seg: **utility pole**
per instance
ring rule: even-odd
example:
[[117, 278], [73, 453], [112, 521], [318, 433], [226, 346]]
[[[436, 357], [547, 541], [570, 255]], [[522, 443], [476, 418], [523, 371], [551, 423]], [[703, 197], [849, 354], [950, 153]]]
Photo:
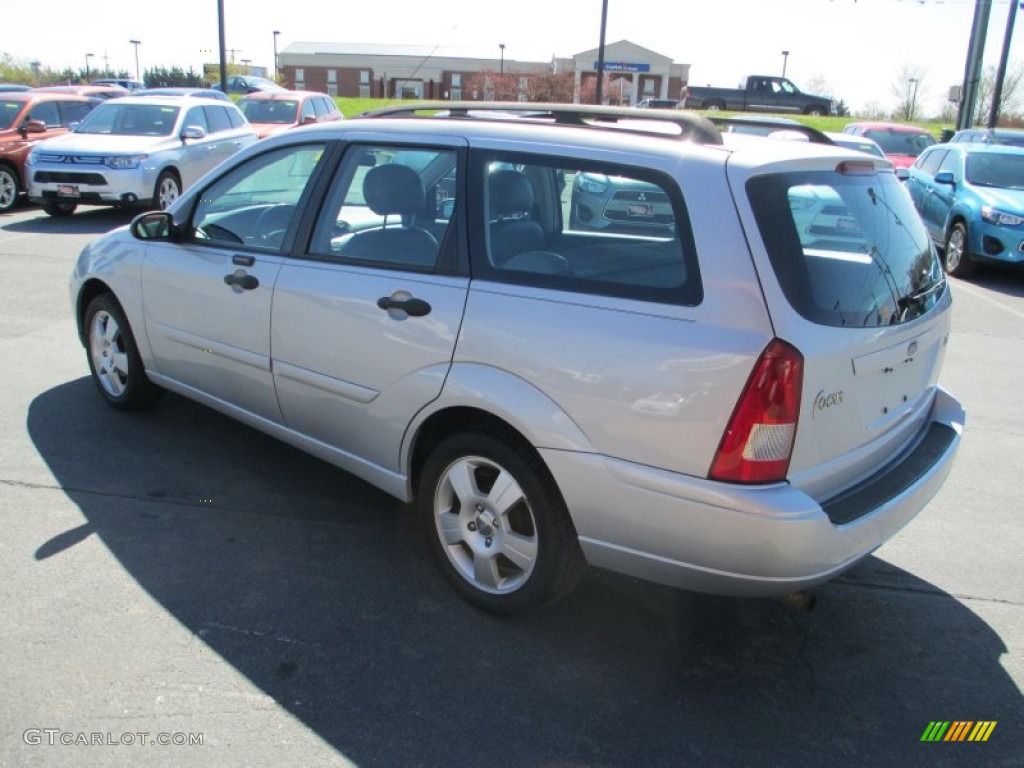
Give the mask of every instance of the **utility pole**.
[[227, 68], [225, 46], [224, 2], [224, 0], [218, 0], [218, 13], [219, 47], [220, 79], [221, 88], [224, 93], [228, 93], [227, 80]]
[[608, 0], [602, 0], [602, 12], [601, 19], [599, 49], [597, 67], [597, 78], [595, 104], [601, 105], [603, 100], [603, 89], [604, 63], [606, 31]]
[[977, 0], [969, 45], [956, 127], [959, 131], [971, 127], [975, 112], [984, 50], [991, 7], [991, 0]]
[[995, 128], [998, 122], [1000, 106], [1011, 40], [1018, 4], [1017, 0], [1011, 0], [1000, 60], [993, 91], [988, 128]]
[[134, 46], [135, 61], [136, 79], [137, 81], [141, 81], [138, 52], [138, 47], [142, 42], [138, 40], [133, 39], [128, 42]]

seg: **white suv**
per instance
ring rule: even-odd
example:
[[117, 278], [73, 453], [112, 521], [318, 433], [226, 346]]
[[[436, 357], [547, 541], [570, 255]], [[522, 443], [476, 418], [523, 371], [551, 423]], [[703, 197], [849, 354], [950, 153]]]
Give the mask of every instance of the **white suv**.
[[217, 100], [177, 97], [126, 97], [108, 101], [95, 108], [72, 132], [39, 145], [29, 154], [26, 170], [29, 198], [52, 216], [70, 216], [79, 205], [150, 206], [164, 210], [197, 179], [237, 151], [257, 141], [256, 132], [235, 105]]
[[[534, 609], [568, 591], [587, 563], [678, 587], [739, 595], [771, 595], [800, 590], [831, 578], [873, 551], [920, 511], [949, 473], [965, 420], [962, 407], [936, 383], [949, 332], [951, 295], [926, 232], [888, 162], [827, 145], [720, 134], [711, 123], [687, 113], [638, 118], [636, 110], [556, 105], [444, 105], [401, 107], [343, 122], [298, 129], [241, 152], [166, 212], [149, 213], [84, 249], [71, 280], [74, 311], [97, 389], [112, 406], [127, 410], [150, 406], [166, 389], [196, 400], [352, 472], [404, 501], [416, 501], [437, 560], [460, 594], [486, 610], [509, 614]], [[590, 208], [587, 228], [572, 227], [583, 193]], [[412, 109], [447, 110], [425, 118]]]

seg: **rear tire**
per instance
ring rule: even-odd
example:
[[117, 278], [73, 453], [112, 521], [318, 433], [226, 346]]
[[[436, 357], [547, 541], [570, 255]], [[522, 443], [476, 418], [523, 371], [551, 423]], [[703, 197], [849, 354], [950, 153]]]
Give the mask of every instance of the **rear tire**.
[[72, 202], [62, 201], [48, 200], [43, 203], [43, 211], [50, 216], [59, 218], [68, 217], [74, 214], [77, 208], [77, 204]]
[[823, 116], [825, 113], [821, 107], [816, 106], [812, 106], [805, 109], [805, 114], [809, 116]]
[[969, 278], [975, 273], [977, 264], [969, 257], [968, 235], [966, 225], [962, 222], [956, 222], [950, 230], [947, 236], [943, 257], [943, 264], [947, 274], [960, 278]]
[[570, 592], [584, 572], [585, 562], [565, 503], [541, 458], [515, 436], [478, 431], [450, 436], [436, 447], [425, 464], [417, 502], [435, 557], [444, 574], [463, 598], [487, 612], [513, 616], [535, 610]]
[[118, 302], [109, 293], [97, 296], [88, 305], [85, 316], [85, 324], [87, 355], [93, 381], [101, 395], [111, 406], [121, 410], [140, 410], [152, 406], [162, 397], [164, 390], [151, 382], [147, 376], [131, 328]]
[[704, 108], [707, 111], [714, 112], [721, 111], [725, 109], [725, 103], [719, 100], [712, 100], [705, 103]]

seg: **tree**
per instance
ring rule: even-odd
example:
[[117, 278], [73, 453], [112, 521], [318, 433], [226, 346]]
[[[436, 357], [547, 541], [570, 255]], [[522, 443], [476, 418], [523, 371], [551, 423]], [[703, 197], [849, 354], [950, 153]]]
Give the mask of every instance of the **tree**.
[[574, 94], [574, 75], [569, 72], [544, 71], [530, 76], [528, 81], [529, 91], [529, 100], [534, 101], [556, 103], [572, 103]]
[[896, 108], [893, 113], [894, 118], [912, 122], [916, 116], [918, 104], [926, 98], [927, 90], [924, 84], [927, 72], [923, 67], [904, 64], [900, 69], [896, 78], [890, 86], [890, 91], [898, 100]]
[[[1009, 116], [1020, 108], [1022, 79], [1024, 75], [1024, 68], [1019, 62], [1007, 67], [1005, 74], [999, 104], [998, 114]], [[988, 66], [982, 76], [979, 83], [975, 116], [973, 121], [975, 125], [987, 124], [991, 109], [997, 71], [995, 66]]]

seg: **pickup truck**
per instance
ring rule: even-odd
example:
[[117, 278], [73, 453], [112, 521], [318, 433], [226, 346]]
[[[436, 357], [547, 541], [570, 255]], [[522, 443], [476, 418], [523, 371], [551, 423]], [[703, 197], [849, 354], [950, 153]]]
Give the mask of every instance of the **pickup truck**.
[[692, 87], [687, 85], [680, 106], [691, 109], [795, 113], [811, 115], [836, 115], [836, 102], [830, 98], [802, 93], [789, 79], [773, 76], [753, 75], [746, 78], [745, 87], [736, 88]]

